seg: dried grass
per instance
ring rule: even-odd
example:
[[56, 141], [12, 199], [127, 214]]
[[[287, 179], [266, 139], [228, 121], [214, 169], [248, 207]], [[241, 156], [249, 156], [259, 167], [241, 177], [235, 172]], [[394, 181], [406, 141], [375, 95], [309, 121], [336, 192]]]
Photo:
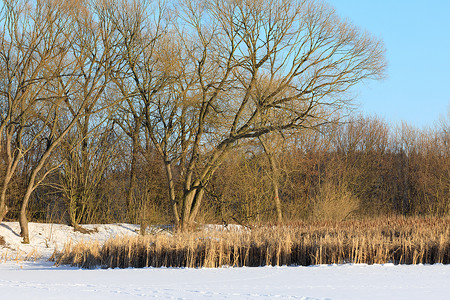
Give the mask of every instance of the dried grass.
[[301, 222], [284, 226], [259, 226], [251, 230], [233, 231], [200, 231], [188, 233], [177, 233], [172, 236], [164, 235], [153, 235], [142, 237], [122, 237], [109, 240], [103, 245], [96, 243], [67, 244], [61, 252], [55, 253], [54, 259], [57, 265], [66, 264], [87, 268], [102, 267], [106, 268], [151, 267], [188, 267], [192, 268], [234, 266], [300, 265], [356, 263], [379, 264], [385, 263], [406, 264], [419, 264], [450, 263], [450, 218], [385, 218], [375, 220], [334, 222]]

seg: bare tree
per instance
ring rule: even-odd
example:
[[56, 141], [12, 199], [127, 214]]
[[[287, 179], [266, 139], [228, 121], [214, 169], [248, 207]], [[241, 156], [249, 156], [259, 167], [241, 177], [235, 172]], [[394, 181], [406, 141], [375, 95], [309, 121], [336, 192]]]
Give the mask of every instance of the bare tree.
[[[174, 20], [167, 6], [160, 3], [150, 4], [143, 1], [125, 1], [110, 3], [107, 14], [120, 33], [122, 42], [120, 50], [125, 67], [113, 75], [116, 85], [129, 100], [128, 107], [135, 120], [143, 119], [145, 133], [158, 152], [164, 164], [168, 185], [168, 192], [175, 224], [182, 229], [186, 229], [193, 224], [202, 202], [206, 186], [228, 152], [241, 144], [244, 139], [257, 138], [269, 133], [311, 128], [327, 122], [332, 114], [348, 104], [348, 91], [350, 87], [365, 79], [382, 77], [385, 66], [382, 43], [337, 17], [332, 8], [314, 1], [206, 1], [188, 0], [175, 3]], [[182, 187], [181, 194], [176, 191], [175, 168]]]
[[[6, 152], [7, 164], [3, 182], [0, 203], [0, 215], [4, 216], [6, 192], [11, 179], [19, 164], [32, 149], [40, 146], [45, 148], [44, 153], [40, 159], [43, 163], [47, 159], [54, 145], [56, 127], [51, 125], [53, 121], [58, 119], [58, 108], [62, 101], [62, 97], [55, 97], [49, 83], [65, 68], [71, 64], [66, 59], [68, 45], [71, 32], [67, 16], [67, 9], [63, 3], [41, 2], [34, 4], [27, 1], [5, 1], [2, 10], [2, 17], [1, 24], [2, 28], [0, 56], [2, 68], [2, 75], [1, 93], [2, 101], [0, 133], [2, 151]], [[35, 180], [37, 174], [44, 164], [38, 164], [37, 171], [30, 174], [30, 182]], [[32, 190], [28, 188], [24, 199], [26, 203]]]
[[239, 144], [242, 139], [259, 137], [271, 132], [303, 129], [312, 127], [327, 121], [329, 116], [346, 105], [347, 92], [350, 87], [366, 78], [379, 78], [383, 75], [385, 64], [381, 42], [362, 32], [350, 24], [339, 19], [331, 8], [313, 1], [187, 1], [183, 2], [183, 27], [179, 28], [180, 36], [187, 50], [197, 80], [190, 92], [197, 118], [192, 142], [189, 147], [184, 187], [184, 194], [181, 215], [182, 228], [186, 227], [193, 223], [201, 203], [204, 192], [204, 188], [228, 151]]
[[152, 4], [146, 1], [122, 1], [114, 4], [116, 13], [108, 15], [117, 27], [123, 40], [122, 57], [125, 66], [122, 72], [117, 74], [113, 79], [121, 92], [127, 99], [127, 105], [124, 110], [130, 112], [132, 122], [127, 122], [125, 130], [132, 139], [133, 143], [132, 172], [130, 178], [130, 194], [135, 180], [136, 147], [142, 122], [146, 140], [154, 145], [162, 160], [166, 174], [168, 194], [173, 212], [175, 225], [179, 223], [179, 217], [176, 197], [174, 171], [174, 166], [184, 159], [183, 155], [186, 151], [186, 140], [190, 139], [189, 133], [192, 120], [186, 101], [186, 93], [193, 80], [190, 75], [186, 75], [187, 67], [181, 56], [182, 49], [177, 41], [169, 22], [170, 13], [163, 3]]
[[60, 187], [67, 201], [71, 225], [77, 230], [83, 230], [79, 225], [80, 220], [87, 217], [85, 213], [87, 208], [91, 207], [106, 169], [114, 152], [114, 145], [117, 138], [112, 136], [114, 123], [108, 121], [110, 116], [117, 108], [123, 98], [112, 90], [110, 86], [111, 70], [117, 70], [119, 62], [115, 49], [120, 43], [115, 27], [104, 15], [105, 4], [99, 1], [86, 2], [86, 6], [80, 8], [80, 12], [74, 20], [75, 32], [75, 37], [70, 49], [73, 59], [78, 67], [75, 73], [71, 76], [73, 83], [69, 86], [62, 76], [59, 82], [68, 95], [64, 99], [64, 104], [67, 111], [67, 121], [76, 120], [72, 130], [65, 137], [63, 144], [63, 158], [62, 183]]
[[[20, 1], [5, 2], [4, 11], [4, 28], [8, 31], [3, 35], [2, 62], [6, 67], [2, 95], [8, 104], [6, 118], [2, 119], [2, 125], [6, 130], [6, 149], [9, 167], [5, 179], [8, 180], [21, 160], [34, 149], [38, 149], [39, 156], [35, 158], [28, 177], [26, 190], [22, 202], [20, 213], [21, 234], [25, 243], [29, 243], [27, 208], [31, 194], [49, 174], [60, 166], [61, 162], [50, 160], [51, 155], [82, 117], [85, 119], [94, 112], [95, 104], [104, 94], [104, 78], [109, 78], [108, 69], [111, 69], [112, 57], [104, 51], [102, 56], [98, 55], [98, 48], [88, 48], [77, 43], [82, 41], [80, 31], [89, 32], [89, 14], [84, 6], [71, 1], [57, 1], [49, 0], [36, 2]], [[107, 36], [107, 28], [99, 24], [98, 31], [102, 42], [112, 39]], [[112, 45], [103, 42], [102, 49], [111, 49]], [[99, 42], [88, 35], [87, 39], [94, 44]], [[78, 27], [80, 19], [87, 21]], [[3, 191], [7, 189], [7, 181], [4, 182]], [[94, 60], [88, 60], [94, 56]], [[76, 97], [82, 95], [81, 99]], [[99, 89], [99, 84], [103, 84]]]

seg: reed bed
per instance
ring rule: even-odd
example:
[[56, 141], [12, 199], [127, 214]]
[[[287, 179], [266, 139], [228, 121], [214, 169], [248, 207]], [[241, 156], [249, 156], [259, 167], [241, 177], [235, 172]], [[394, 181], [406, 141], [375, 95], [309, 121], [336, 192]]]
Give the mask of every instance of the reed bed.
[[171, 236], [159, 234], [142, 237], [122, 237], [109, 240], [102, 245], [95, 243], [66, 244], [63, 250], [54, 254], [53, 259], [57, 265], [68, 264], [84, 268], [102, 267], [106, 268], [175, 267], [187, 267], [192, 268], [232, 266], [240, 267], [245, 266], [254, 267], [259, 266], [335, 264], [352, 263], [379, 264], [387, 263], [402, 264], [450, 264], [450, 218], [385, 218], [373, 220], [334, 222], [302, 222], [281, 226], [256, 226], [249, 230], [200, 230], [188, 233], [176, 233]]

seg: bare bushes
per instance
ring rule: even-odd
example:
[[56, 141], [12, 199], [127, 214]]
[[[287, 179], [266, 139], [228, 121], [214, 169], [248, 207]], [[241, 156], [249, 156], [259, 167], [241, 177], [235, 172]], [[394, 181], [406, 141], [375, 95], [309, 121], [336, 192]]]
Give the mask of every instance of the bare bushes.
[[320, 187], [319, 192], [313, 205], [312, 214], [313, 219], [320, 220], [330, 220], [341, 221], [353, 214], [360, 208], [360, 202], [358, 198], [352, 194], [346, 186], [342, 184], [337, 185], [330, 182], [326, 182]]
[[439, 263], [450, 264], [450, 219], [446, 218], [437, 219], [411, 218], [385, 219], [362, 221], [299, 223], [294, 225], [278, 227], [258, 227], [251, 230], [231, 231], [200, 231], [192, 233], [179, 233], [172, 235], [155, 235], [131, 238], [118, 238], [107, 241], [103, 246], [97, 243], [72, 245], [68, 244], [61, 252], [55, 254], [54, 259], [57, 264], [67, 264], [87, 268], [100, 266], [113, 268], [140, 267], [210, 267], [233, 266], [298, 265], [357, 263], [387, 263], [392, 262], [398, 264]]

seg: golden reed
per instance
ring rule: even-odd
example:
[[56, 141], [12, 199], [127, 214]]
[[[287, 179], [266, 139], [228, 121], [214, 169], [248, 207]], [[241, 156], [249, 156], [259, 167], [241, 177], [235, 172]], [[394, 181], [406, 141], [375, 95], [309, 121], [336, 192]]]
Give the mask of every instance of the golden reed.
[[265, 225], [255, 226], [250, 230], [200, 230], [188, 233], [162, 234], [133, 237], [122, 237], [109, 240], [102, 245], [96, 242], [91, 243], [67, 244], [62, 251], [54, 253], [52, 258], [56, 264], [67, 264], [85, 268], [102, 267], [106, 268], [151, 267], [188, 267], [193, 268], [230, 266], [303, 265], [357, 263], [376, 264], [390, 263], [399, 264], [450, 264], [450, 218], [381, 218], [379, 219], [337, 222], [300, 222], [282, 226], [269, 226]]

